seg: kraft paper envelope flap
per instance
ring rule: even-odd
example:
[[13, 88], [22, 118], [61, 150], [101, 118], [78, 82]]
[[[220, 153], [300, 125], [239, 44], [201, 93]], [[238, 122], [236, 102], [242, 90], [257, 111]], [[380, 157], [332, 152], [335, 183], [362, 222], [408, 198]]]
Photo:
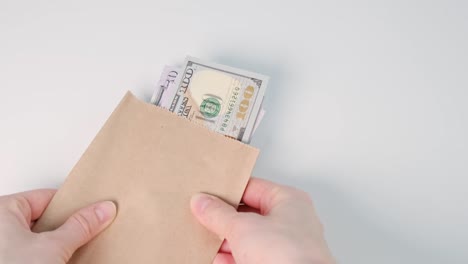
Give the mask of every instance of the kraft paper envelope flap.
[[52, 230], [58, 227], [75, 211], [91, 203], [102, 200], [114, 200], [118, 205], [118, 214], [112, 225], [92, 241], [74, 254], [70, 263], [102, 264], [139, 263], [184, 263], [211, 264], [222, 242], [220, 238], [210, 233], [195, 220], [190, 211], [190, 198], [194, 193], [203, 192], [217, 195], [234, 206], [239, 203], [258, 155], [257, 149], [214, 132], [160, 108], [140, 101], [128, 92], [73, 169], [33, 229], [37, 232]]

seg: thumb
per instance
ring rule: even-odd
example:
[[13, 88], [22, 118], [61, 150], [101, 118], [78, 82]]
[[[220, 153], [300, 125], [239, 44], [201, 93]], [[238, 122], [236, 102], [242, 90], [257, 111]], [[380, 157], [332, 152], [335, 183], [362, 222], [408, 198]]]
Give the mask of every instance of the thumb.
[[75, 213], [61, 226], [49, 234], [59, 241], [62, 248], [66, 252], [69, 257], [80, 247], [88, 242], [108, 226], [116, 216], [116, 205], [110, 201], [103, 201], [105, 202], [100, 202], [81, 209]]
[[201, 193], [193, 196], [191, 200], [191, 208], [192, 212], [199, 222], [209, 230], [217, 235], [222, 239], [225, 238], [229, 239], [232, 229], [234, 221], [238, 220], [240, 215], [232, 206], [226, 203], [220, 199], [214, 196], [206, 194]]

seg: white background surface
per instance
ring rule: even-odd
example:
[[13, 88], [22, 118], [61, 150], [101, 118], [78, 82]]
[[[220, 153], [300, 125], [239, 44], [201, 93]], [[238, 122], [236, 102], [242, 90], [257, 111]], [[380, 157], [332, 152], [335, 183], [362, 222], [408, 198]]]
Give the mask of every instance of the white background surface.
[[32, 188], [59, 186], [128, 88], [141, 98], [149, 100], [164, 63], [181, 63], [186, 54], [263, 73], [272, 76], [266, 100], [267, 116], [251, 144], [263, 150], [254, 174], [307, 189], [314, 199], [326, 228], [328, 241], [340, 263], [468, 263], [468, 139], [468, 73], [468, 6], [466, 1], [188, 1], [42, 1], [0, 0], [0, 195]]

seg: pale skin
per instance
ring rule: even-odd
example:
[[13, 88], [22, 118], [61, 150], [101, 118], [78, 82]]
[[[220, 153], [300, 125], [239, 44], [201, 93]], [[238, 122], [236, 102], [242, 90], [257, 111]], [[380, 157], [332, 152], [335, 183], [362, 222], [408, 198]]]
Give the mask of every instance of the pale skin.
[[204, 194], [200, 194], [193, 197], [191, 203], [192, 212], [202, 225], [225, 240], [214, 261], [215, 264], [256, 264], [260, 263], [277, 264], [329, 264], [334, 262], [324, 237], [322, 225], [316, 214], [312, 201], [307, 193], [294, 188], [255, 178], [251, 178], [242, 199], [244, 205], [239, 207], [238, 211], [218, 198]]
[[[252, 178], [249, 183], [242, 199], [243, 204], [238, 210], [216, 197], [205, 194], [198, 194], [192, 197], [191, 206], [194, 217], [207, 229], [225, 240], [214, 260], [213, 264], [257, 264], [261, 263], [276, 264], [300, 263], [317, 264], [329, 264], [334, 263], [323, 235], [323, 228], [316, 214], [310, 197], [303, 191], [264, 180]], [[66, 264], [76, 250], [90, 241], [112, 223], [117, 211], [115, 204], [109, 201], [98, 202], [82, 209], [71, 216], [62, 226], [50, 232], [34, 233], [31, 228], [36, 220], [40, 217], [55, 193], [55, 190], [37, 190], [0, 197], [0, 263], [32, 264]]]

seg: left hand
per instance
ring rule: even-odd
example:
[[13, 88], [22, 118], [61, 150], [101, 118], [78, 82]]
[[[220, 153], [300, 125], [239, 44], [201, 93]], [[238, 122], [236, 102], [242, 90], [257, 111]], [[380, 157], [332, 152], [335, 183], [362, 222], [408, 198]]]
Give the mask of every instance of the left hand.
[[66, 264], [74, 252], [80, 247], [88, 242], [108, 226], [116, 216], [116, 207], [113, 202], [107, 201], [96, 203], [80, 210], [74, 214], [61, 226], [54, 231], [39, 233], [32, 233], [31, 228], [35, 222], [42, 214], [55, 193], [55, 190], [37, 190], [5, 196], [0, 196], [0, 263], [31, 264]]

